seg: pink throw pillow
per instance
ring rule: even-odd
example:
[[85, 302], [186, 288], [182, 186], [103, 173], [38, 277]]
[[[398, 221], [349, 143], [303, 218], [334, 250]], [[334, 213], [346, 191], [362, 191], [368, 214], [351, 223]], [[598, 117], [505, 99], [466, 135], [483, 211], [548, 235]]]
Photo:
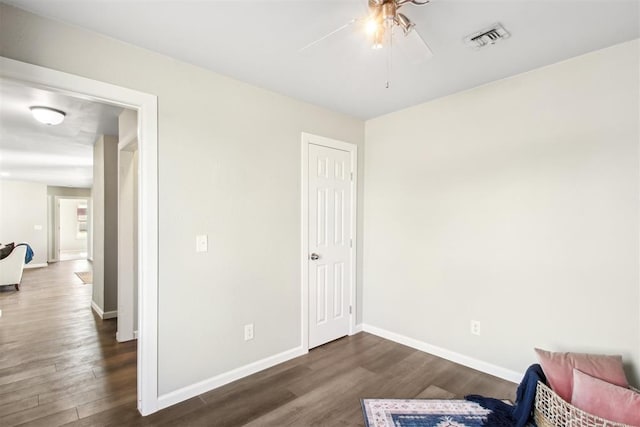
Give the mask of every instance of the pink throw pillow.
[[573, 406], [591, 414], [607, 420], [631, 425], [640, 427], [640, 394], [630, 389], [617, 386], [586, 374], [574, 368], [573, 373], [573, 390], [571, 402]]
[[569, 353], [551, 352], [535, 348], [535, 350], [550, 387], [564, 400], [569, 403], [572, 396], [573, 370], [575, 368], [589, 375], [610, 383], [623, 387], [628, 388], [628, 383], [623, 368], [622, 357], [618, 355], [600, 355], [576, 353]]

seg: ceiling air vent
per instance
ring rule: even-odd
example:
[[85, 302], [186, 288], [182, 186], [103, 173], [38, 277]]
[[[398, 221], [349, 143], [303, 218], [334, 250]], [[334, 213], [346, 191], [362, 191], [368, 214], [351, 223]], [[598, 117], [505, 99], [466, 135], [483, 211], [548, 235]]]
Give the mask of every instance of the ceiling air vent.
[[499, 22], [491, 26], [472, 34], [464, 38], [465, 45], [475, 48], [479, 48], [494, 44], [501, 40], [509, 37], [510, 35]]

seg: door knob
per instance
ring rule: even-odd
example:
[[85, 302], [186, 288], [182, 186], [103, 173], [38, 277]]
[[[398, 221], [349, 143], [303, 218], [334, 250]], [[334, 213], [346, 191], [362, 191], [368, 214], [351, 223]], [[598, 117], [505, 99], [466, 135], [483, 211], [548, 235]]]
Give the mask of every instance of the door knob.
[[315, 253], [313, 253], [310, 255], [310, 259], [316, 261], [314, 260], [318, 260], [320, 258], [319, 254]]

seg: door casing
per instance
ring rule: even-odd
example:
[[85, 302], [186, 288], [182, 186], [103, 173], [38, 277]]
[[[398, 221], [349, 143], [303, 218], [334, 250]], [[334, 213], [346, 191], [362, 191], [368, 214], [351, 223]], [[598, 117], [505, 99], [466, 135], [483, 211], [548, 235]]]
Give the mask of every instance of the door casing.
[[148, 415], [159, 410], [158, 393], [158, 105], [157, 96], [104, 82], [18, 61], [0, 56], [0, 80], [5, 79], [90, 100], [133, 109], [138, 111], [138, 139], [140, 146], [140, 172], [138, 209], [139, 223], [138, 235], [140, 244], [138, 249], [139, 269], [138, 307], [139, 319], [139, 331], [137, 355], [137, 408], [142, 415]]
[[350, 166], [352, 175], [351, 186], [351, 200], [349, 201], [351, 209], [350, 222], [352, 246], [351, 247], [349, 261], [351, 265], [351, 274], [349, 280], [349, 302], [350, 308], [349, 335], [356, 333], [356, 319], [357, 315], [356, 298], [356, 281], [357, 277], [356, 270], [357, 248], [357, 170], [357, 148], [355, 144], [332, 139], [303, 132], [301, 138], [301, 308], [301, 343], [304, 350], [309, 350], [309, 264], [309, 228], [308, 189], [309, 181], [308, 177], [309, 169], [309, 145], [313, 144], [346, 151], [350, 153]]

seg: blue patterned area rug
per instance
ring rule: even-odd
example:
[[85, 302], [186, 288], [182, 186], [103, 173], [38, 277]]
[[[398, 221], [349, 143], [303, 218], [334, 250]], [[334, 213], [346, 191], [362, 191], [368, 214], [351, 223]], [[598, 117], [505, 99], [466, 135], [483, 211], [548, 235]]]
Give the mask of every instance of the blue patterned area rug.
[[483, 408], [476, 403], [463, 400], [406, 399], [362, 399], [361, 401], [366, 427], [479, 427], [484, 425], [491, 411]]

